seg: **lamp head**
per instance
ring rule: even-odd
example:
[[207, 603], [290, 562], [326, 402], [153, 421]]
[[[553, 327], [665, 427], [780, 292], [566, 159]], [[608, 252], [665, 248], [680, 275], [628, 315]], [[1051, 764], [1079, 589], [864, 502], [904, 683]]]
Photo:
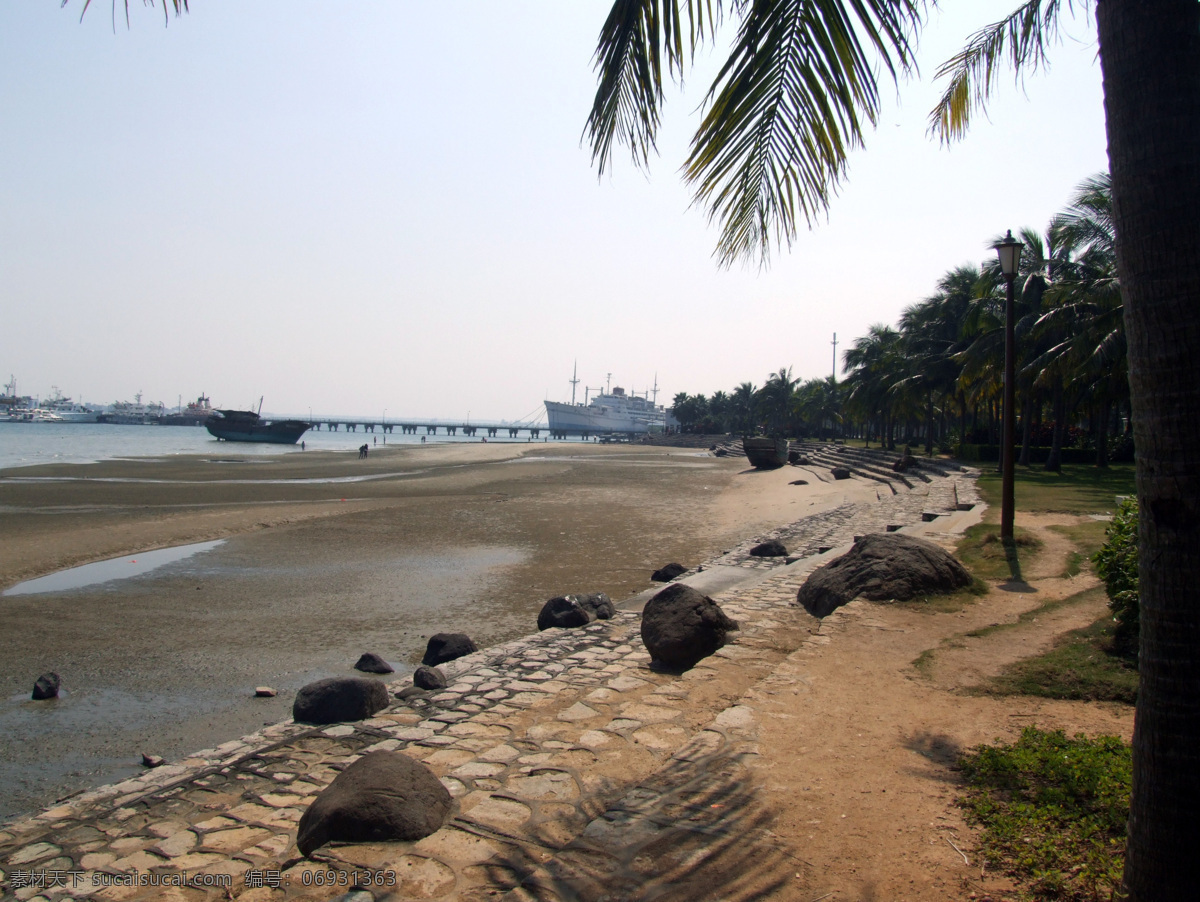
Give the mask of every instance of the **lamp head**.
[[1015, 278], [1019, 271], [1020, 258], [1024, 245], [1012, 237], [1011, 230], [1008, 230], [1004, 240], [994, 247], [998, 255], [1001, 271], [1005, 278], [1010, 281]]

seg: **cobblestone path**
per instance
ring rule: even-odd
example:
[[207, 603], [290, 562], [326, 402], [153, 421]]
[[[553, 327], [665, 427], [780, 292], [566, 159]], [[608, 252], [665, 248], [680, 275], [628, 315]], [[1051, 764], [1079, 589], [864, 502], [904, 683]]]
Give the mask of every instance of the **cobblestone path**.
[[[798, 587], [822, 559], [816, 549], [844, 545], [857, 535], [945, 514], [977, 500], [971, 473], [942, 478], [868, 505], [847, 505], [773, 532], [803, 559], [792, 564], [749, 557], [750, 541], [706, 565], [765, 569], [752, 584], [714, 597], [741, 625], [735, 641], [682, 675], [653, 669], [638, 635], [640, 617], [629, 610], [577, 630], [549, 630], [445, 664], [446, 690], [407, 697], [368, 721], [317, 728], [287, 722], [146, 772], [142, 777], [85, 793], [38, 815], [0, 827], [3, 899], [318, 900], [633, 900], [753, 899], [804, 867], [770, 831], [770, 801], [753, 776], [756, 729], [754, 698], [768, 691], [773, 668], [804, 643], [828, 643], [846, 614], [839, 612], [818, 623], [793, 604]], [[444, 828], [417, 843], [326, 845], [305, 860], [295, 847], [296, 823], [312, 798], [359, 755], [375, 749], [397, 749], [428, 764], [454, 796], [457, 810]], [[394, 692], [409, 687], [407, 679], [390, 685]]]

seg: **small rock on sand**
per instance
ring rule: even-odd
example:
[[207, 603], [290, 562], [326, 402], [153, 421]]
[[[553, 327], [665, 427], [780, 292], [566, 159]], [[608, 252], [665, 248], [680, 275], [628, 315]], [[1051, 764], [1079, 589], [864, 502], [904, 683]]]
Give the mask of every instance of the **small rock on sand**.
[[58, 696], [60, 688], [60, 679], [57, 673], [51, 672], [46, 672], [39, 676], [35, 682], [31, 698], [34, 700], [45, 700], [55, 698]]

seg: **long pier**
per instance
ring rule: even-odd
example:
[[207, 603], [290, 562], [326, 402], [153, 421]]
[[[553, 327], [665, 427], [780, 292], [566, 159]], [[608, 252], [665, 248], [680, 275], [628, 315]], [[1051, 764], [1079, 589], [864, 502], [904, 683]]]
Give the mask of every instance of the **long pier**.
[[401, 429], [402, 434], [423, 434], [429, 436], [443, 434], [449, 436], [463, 435], [472, 437], [480, 434], [489, 437], [505, 436], [515, 440], [523, 435], [533, 439], [545, 436], [556, 439], [563, 439], [577, 436], [585, 439], [607, 437], [611, 440], [626, 440], [643, 433], [590, 430], [577, 428], [552, 430], [546, 423], [467, 422], [402, 419], [388, 420], [381, 418], [311, 416], [296, 418], [308, 420], [315, 431], [337, 431], [373, 433], [393, 433], [396, 428]]

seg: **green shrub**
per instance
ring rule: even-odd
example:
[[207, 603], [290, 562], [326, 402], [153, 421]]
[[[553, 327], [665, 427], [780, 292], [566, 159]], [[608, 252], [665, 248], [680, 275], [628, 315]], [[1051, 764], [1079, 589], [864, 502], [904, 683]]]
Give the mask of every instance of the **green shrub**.
[[1131, 748], [1117, 737], [1105, 736], [1089, 739], [1080, 733], [1069, 740], [1062, 731], [1047, 732], [1028, 726], [1016, 743], [979, 746], [958, 761], [969, 789], [960, 802], [969, 820], [983, 828], [981, 851], [991, 863], [1022, 882], [1026, 898], [1066, 900], [1110, 900], [1119, 889], [1123, 869], [1126, 821], [1128, 817], [1131, 774]]
[[1140, 606], [1138, 592], [1138, 508], [1136, 499], [1130, 498], [1121, 503], [1106, 531], [1106, 542], [1093, 558], [1098, 573], [1104, 581], [1110, 607], [1117, 625], [1113, 641], [1122, 649], [1137, 651], [1140, 626]]

